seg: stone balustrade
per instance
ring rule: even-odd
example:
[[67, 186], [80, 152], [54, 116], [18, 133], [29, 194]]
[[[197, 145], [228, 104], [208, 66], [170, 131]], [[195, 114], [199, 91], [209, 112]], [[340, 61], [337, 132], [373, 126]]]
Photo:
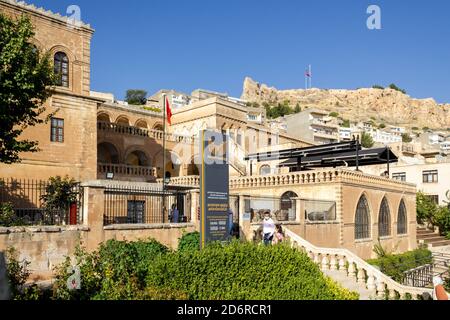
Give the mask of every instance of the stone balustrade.
[[[198, 176], [186, 176], [182, 177], [178, 177], [170, 178], [169, 185], [189, 186], [194, 186], [198, 187], [200, 184], [200, 177]], [[158, 184], [159, 183], [161, 183], [164, 181], [161, 179], [157, 179]]]
[[426, 293], [432, 295], [432, 289], [412, 287], [403, 285], [398, 283], [394, 280], [360, 258], [349, 250], [340, 248], [323, 248], [317, 247], [308, 242], [287, 228], [284, 228], [286, 236], [289, 239], [292, 246], [301, 250], [307, 254], [315, 263], [319, 265], [322, 271], [331, 270], [338, 270], [350, 277], [355, 279], [359, 283], [364, 284], [368, 290], [373, 292], [373, 295], [381, 299], [385, 299], [387, 294], [389, 299], [396, 299], [398, 296], [401, 300], [410, 298], [414, 300], [419, 299]]
[[139, 166], [132, 166], [120, 164], [104, 164], [100, 163], [98, 166], [98, 173], [102, 174], [111, 172], [118, 175], [130, 176], [151, 177], [156, 177], [156, 168]]
[[[148, 137], [152, 138], [156, 140], [163, 140], [163, 131], [158, 130], [141, 128], [132, 126], [128, 126], [114, 123], [107, 122], [103, 122], [99, 121], [97, 125], [98, 130], [102, 131], [115, 132], [115, 133], [131, 135], [136, 136]], [[189, 136], [184, 136], [171, 133], [166, 133], [166, 141], [175, 142], [181, 142], [191, 144], [194, 142], [194, 138]]]
[[356, 183], [359, 185], [369, 184], [367, 185], [381, 184], [385, 187], [393, 187], [397, 189], [400, 186], [412, 193], [416, 193], [416, 189], [415, 185], [399, 181], [377, 176], [362, 173], [362, 172], [345, 169], [327, 169], [323, 170], [317, 170], [274, 175], [243, 177], [232, 177], [230, 180], [230, 187], [234, 189], [238, 189], [260, 187], [272, 187], [290, 185], [328, 183], [337, 182]]

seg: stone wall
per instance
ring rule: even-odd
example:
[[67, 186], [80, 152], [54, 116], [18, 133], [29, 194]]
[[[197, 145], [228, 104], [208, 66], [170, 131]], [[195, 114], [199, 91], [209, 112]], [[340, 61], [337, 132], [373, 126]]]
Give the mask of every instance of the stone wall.
[[[63, 262], [67, 256], [72, 257], [78, 244], [93, 251], [98, 247], [98, 239], [93, 234], [89, 227], [85, 226], [66, 226], [62, 227], [29, 227], [0, 228], [0, 301], [5, 292], [5, 288], [1, 287], [3, 276], [4, 261], [3, 256], [7, 249], [11, 247], [16, 249], [19, 254], [19, 261], [26, 260], [30, 262], [29, 269], [32, 273], [31, 280], [35, 281], [51, 279], [53, 275], [54, 268]], [[118, 225], [105, 227], [103, 228], [100, 242], [105, 242], [111, 239], [122, 241], [130, 241], [147, 240], [152, 238], [173, 249], [177, 248], [179, 238], [183, 235], [183, 232], [192, 232], [197, 229], [196, 224], [180, 224], [178, 225], [162, 224], [156, 225]]]

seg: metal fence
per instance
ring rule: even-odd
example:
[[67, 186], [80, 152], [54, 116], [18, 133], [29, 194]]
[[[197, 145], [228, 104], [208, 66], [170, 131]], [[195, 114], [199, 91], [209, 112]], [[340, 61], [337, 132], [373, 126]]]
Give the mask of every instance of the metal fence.
[[419, 287], [423, 288], [428, 287], [433, 283], [433, 264], [426, 264], [428, 265], [421, 266], [408, 271], [404, 272], [404, 277], [403, 284], [408, 286]]
[[189, 194], [185, 192], [154, 190], [150, 190], [147, 188], [110, 186], [105, 189], [104, 216], [104, 225], [119, 224], [145, 224], [168, 223], [176, 223], [189, 222], [190, 218], [190, 203]]
[[14, 210], [14, 214], [15, 224], [22, 225], [71, 225], [82, 224], [83, 220], [83, 189], [78, 182], [74, 187], [73, 191], [76, 195], [76, 201], [72, 203], [67, 203], [67, 209], [47, 209], [42, 198], [46, 193], [49, 182], [40, 180], [7, 178], [9, 179], [0, 179], [0, 203], [11, 203]]

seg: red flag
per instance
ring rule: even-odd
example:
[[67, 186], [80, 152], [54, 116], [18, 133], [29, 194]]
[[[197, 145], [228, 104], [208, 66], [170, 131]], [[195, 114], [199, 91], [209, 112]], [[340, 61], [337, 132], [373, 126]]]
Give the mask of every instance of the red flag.
[[167, 120], [169, 124], [170, 126], [171, 124], [171, 120], [172, 114], [168, 98], [166, 96], [166, 114]]

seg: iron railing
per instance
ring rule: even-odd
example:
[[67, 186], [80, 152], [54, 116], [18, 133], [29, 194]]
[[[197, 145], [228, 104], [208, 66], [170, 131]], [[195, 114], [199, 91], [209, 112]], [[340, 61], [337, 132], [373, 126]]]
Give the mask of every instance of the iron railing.
[[[157, 189], [151, 189], [143, 187], [134, 187], [110, 186], [105, 189], [104, 216], [104, 225], [121, 224], [149, 224], [189, 222], [190, 216], [189, 212], [188, 194], [184, 192], [164, 191]], [[174, 210], [178, 210], [178, 216]]]
[[67, 209], [47, 208], [42, 198], [46, 193], [46, 189], [50, 182], [41, 180], [8, 178], [6, 179], [0, 179], [0, 203], [11, 203], [14, 210], [16, 224], [23, 225], [74, 225], [83, 223], [83, 189], [79, 183], [75, 184], [73, 191], [76, 196], [76, 201], [66, 204]]
[[433, 264], [426, 264], [428, 265], [421, 266], [404, 272], [403, 284], [409, 286], [425, 288], [430, 286], [433, 282]]

